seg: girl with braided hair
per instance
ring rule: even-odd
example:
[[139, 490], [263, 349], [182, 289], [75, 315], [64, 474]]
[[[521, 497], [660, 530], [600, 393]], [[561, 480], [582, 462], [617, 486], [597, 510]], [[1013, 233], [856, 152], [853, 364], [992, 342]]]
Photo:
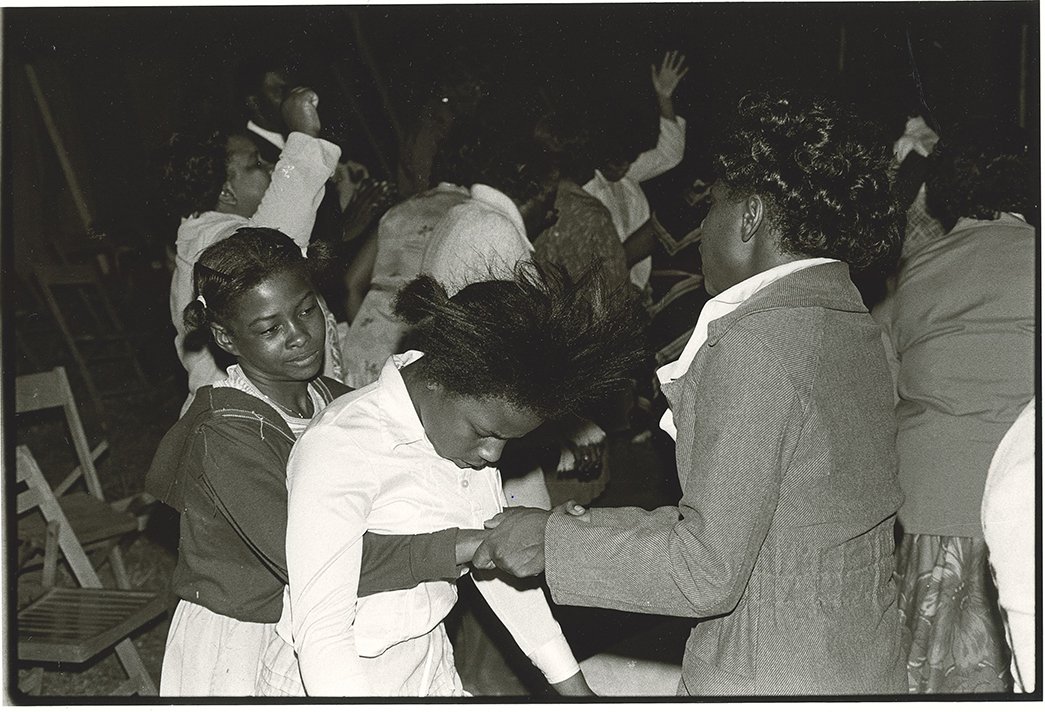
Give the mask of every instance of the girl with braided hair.
[[[260, 664], [282, 610], [286, 576], [285, 539], [287, 506], [286, 465], [294, 441], [326, 404], [349, 389], [320, 373], [325, 324], [308, 270], [318, 251], [312, 250], [307, 261], [291, 238], [270, 228], [244, 228], [203, 251], [194, 267], [194, 297], [183, 314], [188, 332], [204, 332], [235, 360], [223, 380], [201, 387], [188, 410], [163, 438], [146, 479], [146, 489], [180, 513], [180, 542], [172, 589], [179, 600], [169, 631], [160, 681], [161, 696], [242, 696], [255, 694]], [[457, 561], [467, 561], [483, 532], [448, 530], [415, 537], [367, 537], [363, 552], [359, 594], [411, 587], [424, 580], [457, 578]]]

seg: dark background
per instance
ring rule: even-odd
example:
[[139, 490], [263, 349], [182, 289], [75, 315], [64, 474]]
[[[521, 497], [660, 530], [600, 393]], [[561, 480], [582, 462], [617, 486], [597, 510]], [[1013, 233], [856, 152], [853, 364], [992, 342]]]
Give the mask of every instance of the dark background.
[[[377, 87], [384, 87], [399, 124], [406, 127], [437, 67], [452, 55], [468, 60], [490, 86], [524, 107], [593, 102], [609, 111], [642, 112], [655, 132], [655, 107], [649, 84], [649, 65], [670, 48], [684, 51], [692, 68], [677, 93], [678, 112], [689, 120], [687, 160], [698, 159], [716, 115], [736, 92], [752, 86], [787, 84], [827, 89], [854, 99], [893, 136], [900, 134], [907, 113], [927, 110], [940, 127], [973, 112], [1038, 128], [1038, 3], [936, 3], [839, 4], [747, 3], [696, 4], [203, 8], [9, 9], [3, 10], [5, 177], [16, 269], [23, 275], [30, 260], [45, 259], [47, 242], [84, 240], [85, 233], [26, 79], [25, 63], [34, 65], [96, 226], [118, 241], [145, 249], [173, 241], [174, 226], [158, 217], [152, 206], [150, 156], [173, 131], [234, 116], [233, 79], [237, 59], [268, 50], [284, 52], [299, 65], [299, 76], [319, 92], [326, 131], [381, 178], [395, 165], [397, 138]], [[1026, 66], [1021, 75], [1021, 52], [1025, 42]], [[1021, 117], [1021, 77], [1025, 93]]]
[[[692, 68], [675, 95], [677, 110], [688, 122], [686, 159], [680, 167], [644, 185], [653, 208], [678, 236], [699, 224], [699, 215], [671, 215], [669, 209], [701, 169], [710, 135], [738, 92], [763, 85], [821, 89], [849, 98], [879, 124], [888, 142], [899, 135], [908, 114], [925, 113], [943, 135], [956, 120], [975, 115], [1026, 125], [1037, 143], [1039, 131], [1039, 4], [934, 2], [913, 4], [769, 3], [251, 8], [3, 9], [2, 247], [5, 376], [66, 366], [92, 443], [103, 435], [112, 443], [98, 470], [110, 499], [135, 494], [162, 434], [174, 423], [185, 395], [185, 375], [171, 348], [173, 333], [167, 302], [171, 274], [164, 268], [165, 247], [173, 244], [177, 225], [156, 209], [151, 158], [173, 131], [227, 122], [241, 113], [232, 91], [237, 61], [264, 52], [284, 54], [298, 64], [298, 77], [318, 91], [325, 132], [378, 177], [393, 178], [397, 147], [395, 123], [405, 130], [441, 65], [455, 56], [477, 69], [490, 92], [508, 96], [521, 113], [582, 104], [611, 115], [636, 115], [652, 145], [657, 123], [648, 67], [673, 48], [685, 53]], [[84, 398], [82, 378], [33, 284], [32, 266], [79, 250], [88, 255], [102, 243], [120, 245], [120, 267], [109, 272], [106, 284], [126, 324], [138, 332], [139, 357], [154, 389], [146, 396], [107, 398], [104, 413]], [[672, 456], [657, 440], [636, 444], [611, 441], [612, 485], [599, 504], [653, 507], [678, 501]], [[169, 582], [177, 544], [176, 514], [158, 507], [146, 535], [127, 554], [132, 579], [144, 589], [162, 590]], [[656, 630], [652, 618], [576, 610], [565, 616], [576, 651], [584, 653], [637, 630]], [[47, 473], [66, 473], [73, 463], [56, 429], [32, 429], [11, 417], [4, 433], [10, 443], [27, 441]], [[84, 198], [92, 229], [109, 237], [99, 241], [85, 228], [27, 77], [26, 64], [33, 67]], [[112, 688], [120, 675], [111, 657], [82, 674], [51, 673], [45, 680], [46, 695], [100, 694]], [[168, 619], [135, 640], [154, 676], [158, 675]], [[664, 313], [692, 325], [697, 292]], [[687, 626], [661, 646], [677, 659]], [[692, 261], [693, 248], [676, 257]]]

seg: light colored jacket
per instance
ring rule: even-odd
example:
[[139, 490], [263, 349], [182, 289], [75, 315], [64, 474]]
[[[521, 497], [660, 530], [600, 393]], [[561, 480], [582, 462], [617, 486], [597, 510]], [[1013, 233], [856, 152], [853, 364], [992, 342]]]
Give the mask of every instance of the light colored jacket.
[[801, 269], [764, 288], [731, 313], [709, 324], [708, 338], [684, 377], [664, 387], [678, 426], [677, 463], [683, 495], [679, 505], [648, 512], [637, 508], [591, 509], [589, 521], [553, 513], [546, 529], [547, 580], [556, 603], [698, 618], [687, 643], [679, 693], [697, 695], [897, 694], [906, 691], [905, 654], [893, 582], [893, 524], [902, 496], [896, 480], [895, 431], [890, 378], [878, 329], [868, 314], [843, 262]]

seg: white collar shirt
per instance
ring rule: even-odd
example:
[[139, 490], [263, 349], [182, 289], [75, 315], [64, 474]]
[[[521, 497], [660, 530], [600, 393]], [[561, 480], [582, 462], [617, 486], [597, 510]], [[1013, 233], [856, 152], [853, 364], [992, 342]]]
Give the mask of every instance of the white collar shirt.
[[[697, 323], [691, 336], [678, 359], [659, 368], [656, 373], [658, 380], [662, 385], [670, 383], [683, 377], [688, 370], [700, 348], [705, 344], [710, 323], [731, 313], [760, 290], [786, 276], [805, 268], [838, 261], [830, 258], [809, 258], [786, 263], [761, 272], [730, 287], [707, 302], [701, 310]], [[672, 412], [669, 408], [664, 414], [659, 424], [661, 428], [675, 440], [677, 433]]]
[[[357, 597], [363, 533], [412, 534], [431, 532], [451, 527], [478, 528], [505, 506], [499, 472], [494, 468], [463, 470], [438, 455], [426, 435], [399, 370], [424, 355], [416, 351], [390, 357], [377, 382], [337, 399], [318, 416], [295, 445], [288, 464], [289, 503], [287, 541], [289, 592], [277, 631], [296, 648], [303, 682], [311, 695], [351, 696], [392, 693], [372, 687], [358, 662], [360, 657], [390, 656], [389, 664], [408, 672], [424, 662], [396, 658], [413, 647], [393, 645], [426, 635], [438, 626], [457, 600], [455, 584], [429, 581], [410, 589]], [[580, 670], [540, 588], [519, 590], [500, 577], [478, 577], [476, 586], [523, 650], [551, 682], [560, 682]]]
[[286, 141], [282, 134], [277, 132], [268, 130], [261, 127], [251, 120], [249, 120], [246, 127], [250, 131], [261, 137], [278, 148], [284, 149]]

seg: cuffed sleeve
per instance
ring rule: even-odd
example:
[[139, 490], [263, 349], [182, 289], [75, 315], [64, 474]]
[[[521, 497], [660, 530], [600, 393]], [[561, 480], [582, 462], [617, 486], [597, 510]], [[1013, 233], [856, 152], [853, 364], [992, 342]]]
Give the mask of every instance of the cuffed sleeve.
[[543, 590], [539, 587], [519, 581], [504, 572], [485, 572], [471, 572], [476, 587], [517, 643], [521, 650], [551, 683], [561, 682], [579, 671], [579, 666], [557, 622], [552, 615]]
[[558, 637], [548, 642], [531, 652], [529, 656], [536, 667], [541, 670], [549, 683], [554, 684], [565, 681], [577, 673], [581, 669], [564, 637]]

